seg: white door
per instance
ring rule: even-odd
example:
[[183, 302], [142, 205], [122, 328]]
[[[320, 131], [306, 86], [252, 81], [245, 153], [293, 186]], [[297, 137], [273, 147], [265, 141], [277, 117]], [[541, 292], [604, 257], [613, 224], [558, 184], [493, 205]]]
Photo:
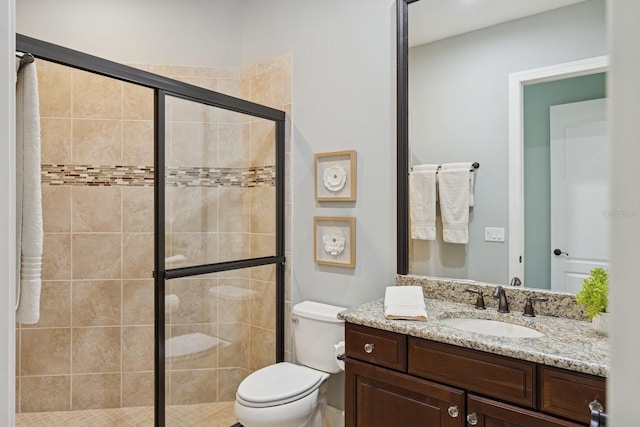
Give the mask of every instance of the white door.
[[551, 290], [574, 292], [580, 291], [584, 279], [592, 269], [599, 266], [607, 269], [609, 262], [609, 227], [608, 223], [609, 187], [609, 153], [605, 98], [588, 101], [552, 106], [550, 110], [551, 139], [550, 144], [551, 190]]

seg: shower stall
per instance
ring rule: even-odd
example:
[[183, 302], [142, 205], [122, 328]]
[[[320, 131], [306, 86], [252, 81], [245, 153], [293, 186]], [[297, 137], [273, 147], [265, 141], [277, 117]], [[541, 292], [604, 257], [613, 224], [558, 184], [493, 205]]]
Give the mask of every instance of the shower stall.
[[119, 425], [233, 426], [232, 407], [238, 383], [252, 371], [285, 359], [285, 135], [285, 108], [290, 108], [290, 57], [281, 57], [267, 63], [239, 69], [147, 65], [126, 66], [24, 36], [16, 36], [17, 49], [37, 57], [40, 98], [44, 244], [40, 322], [33, 325], [16, 325], [16, 425]]

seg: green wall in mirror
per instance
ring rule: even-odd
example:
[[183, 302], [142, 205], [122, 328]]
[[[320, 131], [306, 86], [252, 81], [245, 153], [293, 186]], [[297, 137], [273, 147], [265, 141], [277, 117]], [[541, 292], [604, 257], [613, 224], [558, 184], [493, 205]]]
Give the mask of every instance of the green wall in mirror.
[[524, 126], [523, 131], [524, 193], [525, 242], [524, 251], [525, 262], [524, 281], [530, 287], [549, 289], [551, 281], [550, 258], [551, 243], [550, 234], [550, 189], [552, 185], [550, 181], [550, 131], [549, 110], [551, 106], [607, 97], [606, 96], [605, 72], [589, 75], [524, 86], [523, 103]]

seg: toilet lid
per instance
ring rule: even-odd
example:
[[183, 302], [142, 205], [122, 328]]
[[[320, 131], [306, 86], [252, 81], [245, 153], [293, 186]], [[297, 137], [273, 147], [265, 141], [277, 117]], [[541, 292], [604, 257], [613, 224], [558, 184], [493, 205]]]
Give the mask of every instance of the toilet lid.
[[323, 380], [322, 373], [307, 367], [296, 365], [286, 362], [281, 362], [261, 369], [251, 374], [240, 383], [237, 392], [237, 397], [251, 406], [271, 406], [288, 402], [304, 396], [308, 392], [313, 391]]

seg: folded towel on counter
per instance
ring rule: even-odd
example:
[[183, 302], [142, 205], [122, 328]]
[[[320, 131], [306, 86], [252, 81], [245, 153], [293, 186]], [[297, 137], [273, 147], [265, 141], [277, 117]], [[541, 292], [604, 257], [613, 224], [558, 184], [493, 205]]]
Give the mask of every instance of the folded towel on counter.
[[441, 165], [441, 169], [465, 169], [469, 171], [469, 206], [474, 206], [474, 188], [475, 174], [473, 166], [473, 162], [459, 162], [455, 163], [446, 163]]
[[409, 198], [410, 222], [411, 238], [418, 240], [435, 240], [436, 234], [436, 173], [438, 169], [438, 165], [416, 165], [410, 174], [409, 179]]
[[384, 308], [385, 318], [389, 319], [420, 320], [427, 320], [427, 316], [426, 307], [423, 294], [422, 287], [418, 286], [390, 286], [385, 289]]
[[468, 243], [469, 201], [469, 169], [463, 168], [457, 169], [442, 169], [438, 172], [440, 208], [443, 227], [443, 242], [452, 243], [464, 244]]

